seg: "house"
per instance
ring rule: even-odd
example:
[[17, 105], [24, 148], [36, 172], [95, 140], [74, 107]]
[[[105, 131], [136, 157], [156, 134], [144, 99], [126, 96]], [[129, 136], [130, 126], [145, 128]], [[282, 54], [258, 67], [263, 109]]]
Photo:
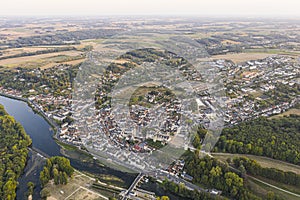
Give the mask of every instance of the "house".
[[210, 190], [210, 194], [217, 195], [219, 195], [223, 192], [215, 189], [211, 189], [213, 190]]
[[53, 115], [53, 119], [60, 121], [62, 121], [67, 117], [59, 114], [55, 114], [57, 115]]

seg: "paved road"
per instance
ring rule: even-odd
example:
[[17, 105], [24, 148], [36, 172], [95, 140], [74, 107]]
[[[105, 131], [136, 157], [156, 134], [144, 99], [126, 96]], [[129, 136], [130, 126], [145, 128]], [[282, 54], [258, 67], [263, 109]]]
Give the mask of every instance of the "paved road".
[[157, 170], [157, 171], [146, 174], [148, 175], [158, 179], [163, 180], [166, 178], [170, 181], [171, 181], [177, 184], [182, 183], [188, 188], [192, 190], [205, 191], [203, 192], [208, 191], [205, 189], [200, 187], [177, 176], [169, 173], [165, 171], [161, 170]]

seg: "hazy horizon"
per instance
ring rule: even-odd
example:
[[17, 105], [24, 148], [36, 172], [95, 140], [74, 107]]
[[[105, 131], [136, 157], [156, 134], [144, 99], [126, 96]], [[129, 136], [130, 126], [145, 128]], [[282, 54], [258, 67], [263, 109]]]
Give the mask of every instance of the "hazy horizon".
[[42, 0], [11, 0], [9, 1], [3, 1], [0, 10], [0, 15], [3, 16], [118, 16], [122, 15], [127, 16], [149, 16], [182, 16], [225, 16], [232, 17], [236, 16], [255, 17], [270, 17], [274, 16], [283, 17], [299, 17], [300, 0], [294, 0], [277, 1], [271, 0], [253, 0], [249, 1], [233, 0], [211, 0], [207, 1], [195, 0], [126, 0], [111, 0], [107, 1], [91, 0]]

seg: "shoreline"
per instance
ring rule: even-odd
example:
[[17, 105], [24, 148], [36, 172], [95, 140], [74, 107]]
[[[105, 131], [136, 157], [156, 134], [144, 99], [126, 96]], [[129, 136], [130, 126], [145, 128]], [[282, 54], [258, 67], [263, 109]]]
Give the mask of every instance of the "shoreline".
[[28, 99], [21, 97], [8, 94], [7, 94], [0, 92], [0, 96], [6, 97], [12, 99], [22, 101], [26, 103], [34, 112], [35, 113], [43, 117], [51, 127], [54, 132], [53, 138], [57, 138], [57, 133], [59, 129], [59, 126], [52, 120], [39, 108], [32, 102]]
[[[53, 131], [53, 133], [52, 137], [56, 144], [58, 144], [62, 149], [62, 147], [58, 142], [58, 141], [65, 144], [66, 145], [70, 145], [73, 147], [78, 149], [79, 150], [84, 150], [79, 148], [78, 147], [78, 146], [70, 144], [58, 139], [58, 132], [60, 129], [60, 127], [51, 119], [41, 110], [40, 109], [36, 104], [32, 102], [28, 99], [21, 97], [8, 94], [7, 94], [0, 92], [0, 96], [24, 102], [33, 110], [33, 112], [41, 116], [50, 126]], [[84, 151], [87, 153], [91, 155], [88, 151]]]

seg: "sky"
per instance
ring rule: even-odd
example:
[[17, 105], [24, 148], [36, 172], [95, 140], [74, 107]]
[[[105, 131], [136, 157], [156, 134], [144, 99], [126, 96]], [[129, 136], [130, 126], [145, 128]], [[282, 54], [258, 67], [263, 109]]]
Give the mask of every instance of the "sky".
[[1, 4], [0, 9], [0, 15], [28, 15], [32, 16], [37, 15], [193, 15], [216, 16], [296, 16], [300, 17], [300, 0], [0, 0]]

